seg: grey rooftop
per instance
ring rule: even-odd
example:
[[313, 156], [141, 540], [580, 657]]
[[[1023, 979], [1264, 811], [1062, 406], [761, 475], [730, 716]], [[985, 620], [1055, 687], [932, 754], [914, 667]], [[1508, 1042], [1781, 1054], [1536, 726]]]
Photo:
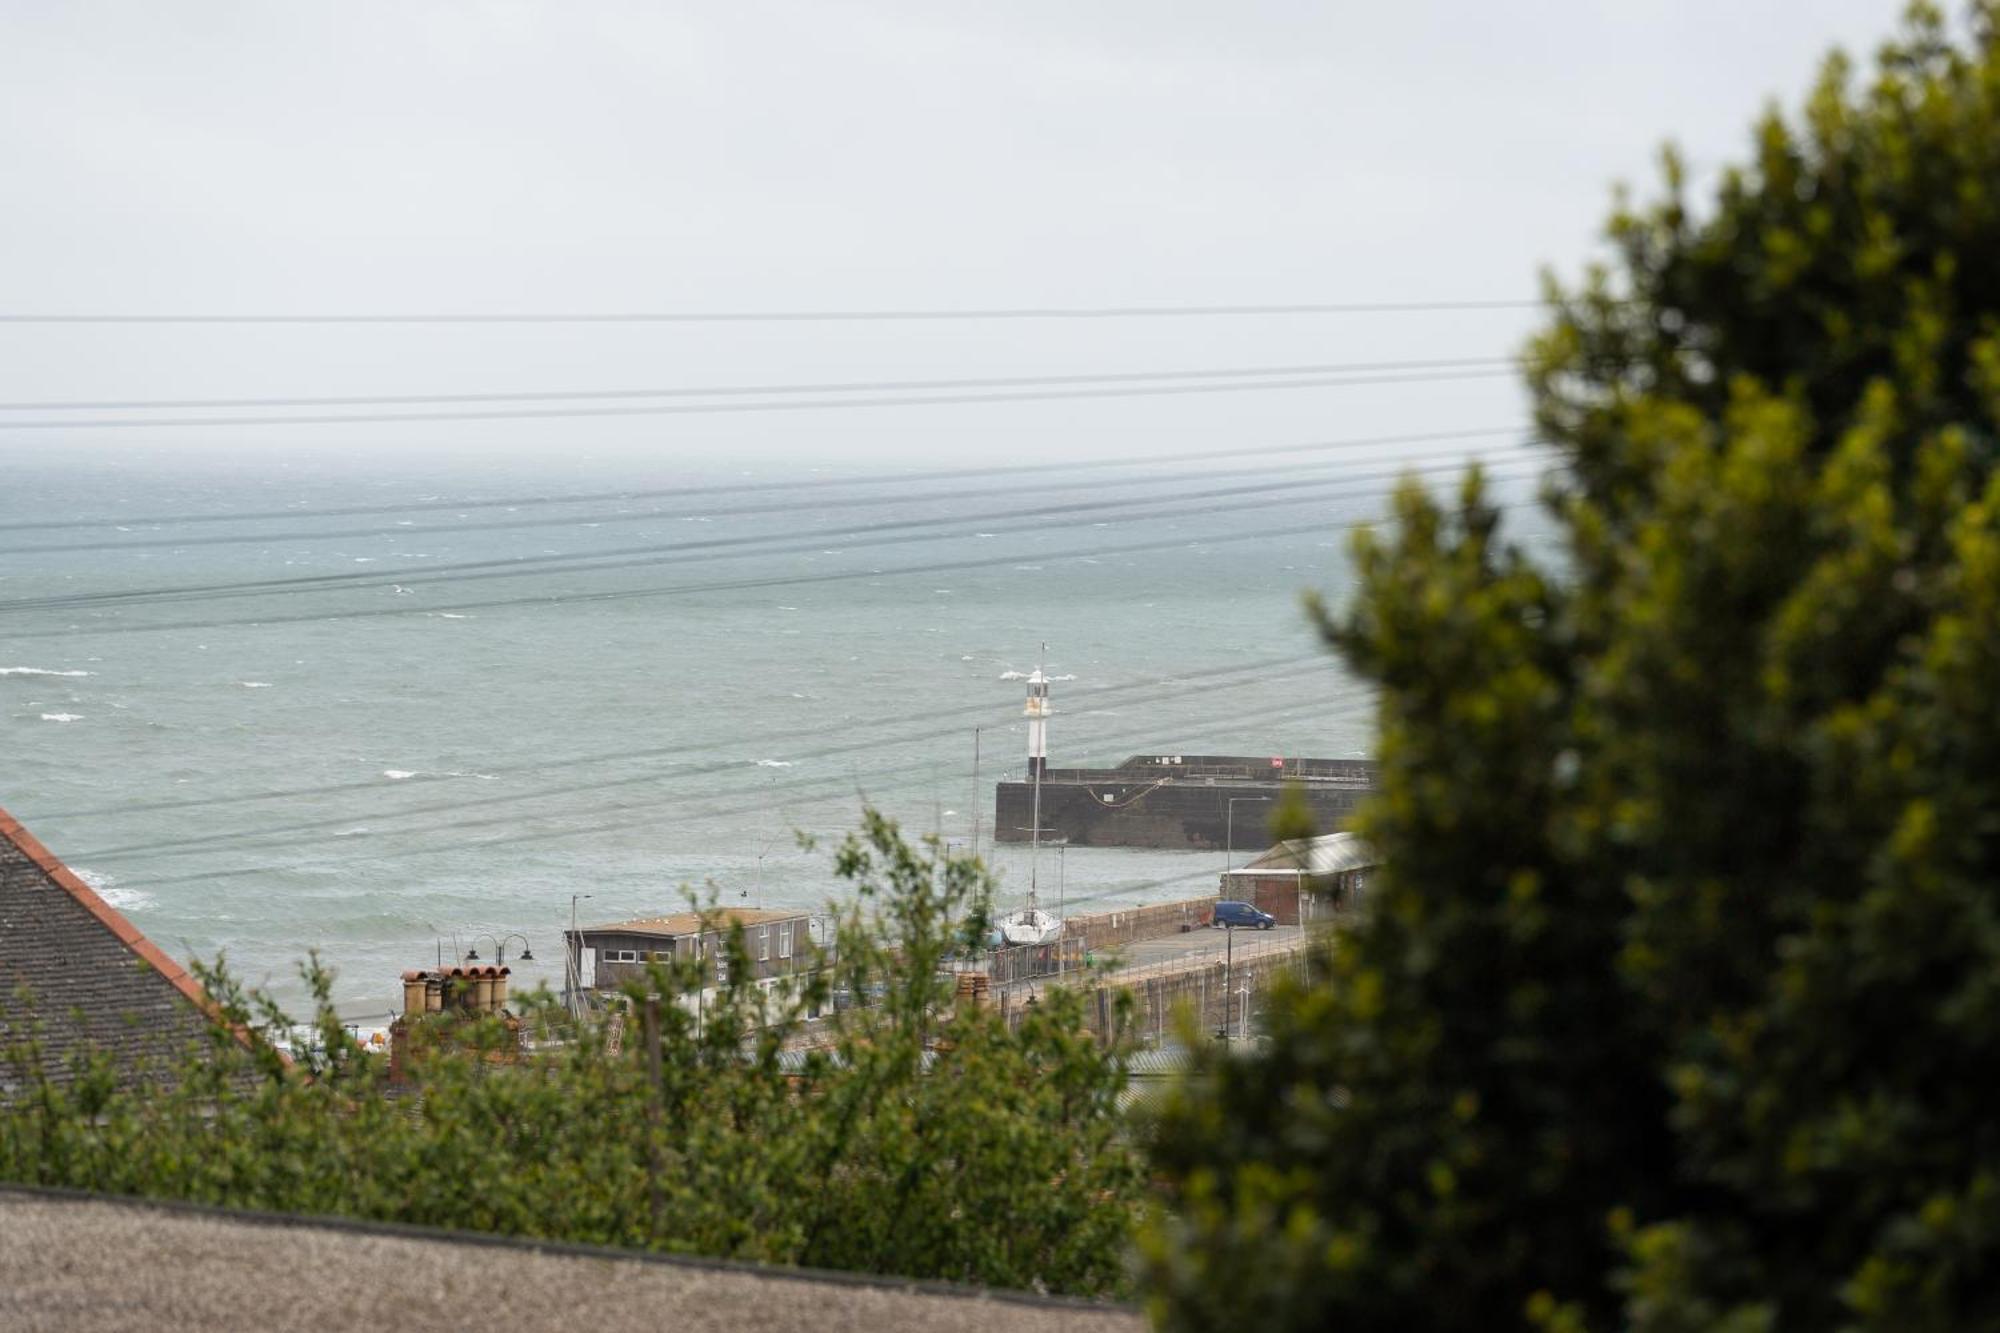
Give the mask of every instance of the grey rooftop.
[[1137, 1333], [1146, 1326], [1136, 1311], [973, 1289], [520, 1241], [461, 1233], [277, 1216], [0, 1188], [0, 1328], [96, 1331], [176, 1326], [214, 1330], [331, 1330], [478, 1326], [517, 1329], [572, 1327], [604, 1333], [638, 1330], [852, 1333], [963, 1327], [994, 1333]]

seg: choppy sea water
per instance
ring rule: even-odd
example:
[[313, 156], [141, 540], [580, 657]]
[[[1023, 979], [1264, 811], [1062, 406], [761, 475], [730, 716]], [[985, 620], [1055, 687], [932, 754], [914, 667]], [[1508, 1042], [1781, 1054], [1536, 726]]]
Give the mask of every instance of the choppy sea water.
[[[1381, 487], [1245, 489], [1257, 477], [1125, 469], [922, 482], [761, 467], [745, 473], [625, 464], [276, 461], [189, 462], [159, 455], [10, 456], [0, 497], [0, 802], [177, 957], [216, 957], [297, 1003], [296, 962], [314, 948], [337, 969], [341, 1011], [365, 1022], [399, 1002], [398, 971], [504, 941], [519, 974], [556, 977], [567, 919], [608, 920], [678, 909], [692, 885], [730, 902], [816, 907], [837, 891], [828, 848], [870, 800], [912, 830], [968, 843], [978, 808], [990, 850], [991, 782], [1025, 767], [1019, 674], [1045, 658], [1056, 681], [1050, 759], [1061, 766], [1180, 751], [1339, 756], [1368, 753], [1371, 719], [1367, 696], [1320, 650], [1299, 603], [1306, 588], [1340, 599], [1349, 585], [1346, 524], [1378, 514]], [[1212, 888], [1218, 854], [1082, 848], [1041, 854], [1034, 878], [1073, 912], [1194, 895]], [[992, 850], [1005, 904], [1026, 892], [1029, 852]], [[550, 505], [534, 499], [624, 488], [679, 494]], [[520, 562], [592, 558], [597, 565], [520, 574]], [[116, 603], [73, 600], [137, 590], [152, 600]], [[1239, 851], [1262, 841], [1251, 817]], [[281, 514], [196, 523], [191, 516]]]

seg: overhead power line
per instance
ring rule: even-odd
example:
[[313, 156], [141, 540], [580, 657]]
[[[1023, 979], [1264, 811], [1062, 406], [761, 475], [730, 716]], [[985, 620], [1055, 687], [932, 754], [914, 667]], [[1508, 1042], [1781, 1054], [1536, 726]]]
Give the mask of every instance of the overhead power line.
[[[321, 832], [365, 820], [405, 819], [428, 814], [449, 814], [520, 802], [656, 784], [676, 778], [712, 776], [741, 766], [741, 760], [668, 774], [645, 774], [598, 782], [560, 785], [464, 801], [412, 806], [401, 811], [333, 817], [244, 831], [103, 848], [77, 853], [74, 860], [99, 863], [176, 858], [225, 850], [254, 850], [276, 847], [294, 848], [343, 839], [351, 834]], [[738, 798], [802, 793], [829, 789], [843, 796], [858, 778], [907, 774], [908, 764], [898, 764], [864, 773], [834, 773], [743, 785], [724, 794]], [[582, 812], [538, 812], [527, 814], [516, 812], [382, 831], [382, 836], [407, 837], [566, 817]], [[799, 753], [800, 761], [947, 738], [951, 734], [930, 729]], [[1217, 728], [1242, 727], [1301, 712], [1296, 702], [1247, 713], [1182, 735], [1188, 739]], [[661, 817], [656, 796], [642, 800], [593, 804], [588, 813], [614, 813], [644, 809], [655, 813], [638, 824], [656, 823]], [[1130, 729], [1100, 741], [1124, 746], [1156, 739], [1155, 730]], [[1349, 686], [1337, 698], [1342, 702], [1368, 691], [1366, 686]], [[926, 774], [906, 785], [931, 785], [936, 775]]]
[[0, 313], [0, 325], [484, 325], [906, 322], [1228, 317], [1277, 317], [1323, 315], [1449, 312], [1543, 308], [1541, 299], [1499, 299], [1209, 304], [999, 307], [943, 309], [894, 308], [756, 311], [500, 312], [399, 313], [123, 313]]
[[[229, 545], [272, 545], [390, 536], [409, 541], [474, 532], [539, 528], [595, 528], [609, 525], [793, 513], [805, 508], [820, 511], [964, 500], [969, 492], [960, 488], [915, 493], [899, 492], [774, 500], [670, 509], [599, 511], [417, 526], [406, 520], [388, 526], [162, 537], [146, 536], [0, 546], [0, 555], [33, 555], [91, 551], [125, 551]], [[1250, 475], [1279, 476], [1316, 472], [1334, 465], [1322, 458], [1300, 463], [1263, 462], [1243, 467], [1210, 469], [1164, 476], [1150, 473], [1102, 479], [1092, 484], [1098, 490], [1165, 485], [1183, 481], [1226, 480]], [[983, 488], [976, 493], [985, 497], [1024, 495], [1073, 489], [1072, 481], [1046, 481], [1023, 485]], [[1538, 443], [1525, 439], [1470, 452], [1476, 459]], [[1399, 455], [1396, 462], [1427, 463], [1446, 450], [1426, 450]], [[1456, 440], [1446, 442], [1454, 457], [1467, 458]], [[1372, 463], [1383, 460], [1368, 457], [1355, 462]], [[389, 571], [371, 571], [385, 577]]]
[[1162, 382], [1459, 369], [1519, 365], [1518, 357], [1486, 356], [1177, 370], [773, 384], [608, 389], [358, 395], [27, 401], [0, 402], [0, 411], [92, 411], [331, 407], [434, 404], [521, 403], [544, 401], [606, 401], [659, 398], [703, 398], [904, 391], [936, 391], [1066, 385]]
[[876, 522], [810, 531], [804, 539], [790, 531], [631, 546], [545, 557], [508, 556], [481, 560], [273, 578], [30, 597], [0, 601], [0, 613], [179, 603], [287, 594], [429, 587], [437, 584], [534, 577], [816, 552], [838, 542], [842, 551], [1042, 530], [1098, 514], [1102, 524], [1152, 521], [1343, 498], [1375, 498], [1379, 493], [1327, 489], [1463, 470], [1463, 459], [1417, 467], [1400, 467], [1307, 480], [1262, 481], [1226, 487], [1205, 486], [1196, 491]]
[[[1171, 673], [1078, 690], [1068, 695], [1067, 711], [1084, 716], [1105, 704], [1160, 687], [1202, 682], [1205, 689], [1224, 690], [1288, 679], [1302, 668], [1324, 668], [1329, 659], [1324, 652], [1318, 651]], [[733, 745], [744, 749], [767, 748], [786, 742], [879, 727], [881, 719], [871, 714], [809, 728], [792, 728], [780, 733], [722, 737], [664, 747], [649, 747], [558, 758], [539, 756], [527, 768], [480, 764], [477, 769], [495, 776], [671, 757]], [[189, 797], [34, 814], [37, 823], [344, 794], [353, 792], [388, 793], [451, 780], [459, 775], [421, 773], [391, 783], [378, 779], [275, 789], [222, 797]], [[930, 721], [977, 718], [993, 711], [989, 705], [954, 706], [905, 714], [904, 721]], [[1235, 676], [1250, 676], [1248, 681], [1232, 681]]]
[[1181, 384], [1081, 389], [794, 399], [774, 401], [534, 409], [489, 409], [437, 412], [380, 412], [329, 414], [265, 414], [164, 418], [98, 417], [63, 419], [0, 420], [0, 430], [26, 431], [195, 427], [218, 428], [253, 426], [369, 424], [468, 421], [566, 419], [891, 408], [1275, 391], [1493, 378], [1515, 374], [1512, 366], [1494, 368], [1387, 375], [1332, 376], [1189, 385]]
[[430, 499], [386, 504], [233, 512], [124, 516], [87, 519], [38, 520], [0, 524], [0, 531], [56, 530], [78, 528], [220, 523], [501, 508], [517, 508], [770, 492], [789, 492], [943, 481], [963, 482], [1010, 475], [1046, 474], [1320, 452], [1467, 439], [1527, 432], [1524, 424], [1440, 431], [1401, 433], [1289, 444], [1199, 450], [1160, 455], [1064, 460], [832, 477], [817, 477], [599, 492], [472, 499]]
[[[1190, 546], [1216, 545], [1342, 530], [1342, 525], [1321, 523], [1260, 527], [1217, 534], [1178, 534], [1170, 538], [1052, 551], [1031, 551], [899, 567], [757, 577], [620, 590], [539, 594], [411, 608], [391, 606], [277, 615], [256, 615], [173, 622], [74, 624], [55, 629], [10, 631], [10, 636], [19, 639], [91, 634], [153, 632], [252, 625], [265, 626], [303, 622], [464, 613], [527, 605], [560, 605], [795, 586], [968, 570], [1020, 562], [1094, 558]], [[1204, 513], [1247, 507], [1241, 503], [1212, 507]], [[1520, 480], [1520, 476], [1494, 474], [1493, 480]], [[1337, 498], [1370, 498], [1359, 494]]]

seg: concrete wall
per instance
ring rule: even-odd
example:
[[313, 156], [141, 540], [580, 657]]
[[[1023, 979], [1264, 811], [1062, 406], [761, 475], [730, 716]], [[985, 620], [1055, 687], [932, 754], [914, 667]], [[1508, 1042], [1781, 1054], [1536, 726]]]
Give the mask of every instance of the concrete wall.
[[1144, 939], [1158, 938], [1178, 933], [1183, 923], [1191, 929], [1206, 927], [1212, 915], [1215, 899], [1210, 896], [1142, 907], [1069, 918], [1065, 924], [1065, 938], [1080, 941], [1084, 949], [1098, 951]]

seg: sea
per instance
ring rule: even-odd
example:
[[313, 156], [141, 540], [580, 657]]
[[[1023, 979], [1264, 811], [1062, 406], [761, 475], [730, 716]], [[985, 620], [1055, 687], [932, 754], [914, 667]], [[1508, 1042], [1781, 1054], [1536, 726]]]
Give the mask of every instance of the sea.
[[[9, 447], [0, 480], [0, 803], [160, 945], [180, 959], [218, 960], [295, 1009], [306, 1001], [299, 966], [314, 953], [335, 971], [334, 1002], [349, 1022], [377, 1025], [400, 1003], [399, 972], [472, 953], [504, 957], [519, 980], [559, 982], [564, 928], [679, 910], [690, 900], [817, 909], [842, 895], [831, 853], [871, 804], [918, 834], [987, 856], [1005, 909], [1029, 892], [1071, 914], [1211, 893], [1230, 852], [994, 846], [992, 783], [1025, 770], [1022, 676], [1042, 664], [1053, 678], [1052, 764], [1111, 764], [1133, 754], [1367, 755], [1373, 730], [1372, 697], [1326, 650], [1302, 606], [1308, 590], [1339, 606], [1352, 591], [1351, 529], [1383, 512], [1382, 464], [1340, 459], [1064, 467], [826, 466], [374, 454], [364, 460], [244, 447], [222, 455]], [[1262, 814], [1240, 820], [1238, 860], [1263, 846]]]

